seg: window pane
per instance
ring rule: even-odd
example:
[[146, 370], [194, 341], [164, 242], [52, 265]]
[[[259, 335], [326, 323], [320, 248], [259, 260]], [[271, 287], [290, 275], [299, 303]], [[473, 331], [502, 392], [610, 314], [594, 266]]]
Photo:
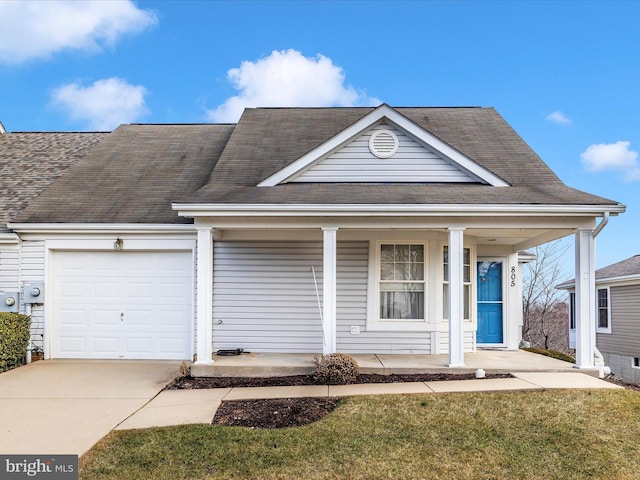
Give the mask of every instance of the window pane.
[[424, 319], [424, 292], [420, 291], [382, 291], [380, 295], [380, 319], [396, 319], [401, 320], [403, 319], [418, 320]]
[[576, 328], [575, 319], [575, 293], [570, 293], [569, 295], [570, 299], [569, 304], [570, 329], [574, 329]]
[[470, 286], [465, 284], [464, 289], [464, 319], [468, 320], [469, 318], [470, 320]]
[[395, 245], [395, 256], [394, 260], [397, 262], [409, 262], [410, 258], [410, 246], [408, 245]]
[[448, 284], [444, 284], [443, 287], [443, 319], [448, 319], [449, 316], [448, 313], [449, 300], [448, 295]]
[[394, 261], [394, 245], [381, 245], [381, 261], [384, 262], [393, 263]]
[[607, 309], [599, 309], [598, 316], [599, 314], [598, 323], [598, 327], [601, 328], [608, 328], [608, 315]]
[[424, 264], [422, 263], [415, 263], [411, 265], [411, 280], [423, 280], [424, 278]]
[[423, 245], [411, 245], [411, 261], [414, 262], [424, 262], [424, 249]]
[[469, 265], [465, 265], [464, 268], [464, 282], [470, 282], [471, 273], [471, 268]]
[[394, 265], [391, 263], [382, 263], [381, 266], [381, 280], [394, 280]]
[[395, 263], [395, 280], [411, 280], [410, 271], [410, 263]]

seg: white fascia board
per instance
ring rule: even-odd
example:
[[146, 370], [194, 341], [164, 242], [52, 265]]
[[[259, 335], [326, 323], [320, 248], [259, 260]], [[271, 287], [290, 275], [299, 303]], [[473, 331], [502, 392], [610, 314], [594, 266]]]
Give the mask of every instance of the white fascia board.
[[87, 224], [29, 223], [14, 223], [7, 226], [18, 233], [38, 233], [61, 234], [75, 233], [84, 234], [91, 233], [95, 234], [106, 233], [188, 233], [195, 233], [195, 227], [191, 224], [183, 224], [179, 225], [169, 224]]
[[[635, 285], [640, 284], [640, 275], [636, 274], [637, 275], [631, 275], [596, 279], [595, 282], [596, 287], [601, 287], [608, 286], [615, 287], [613, 286]], [[575, 289], [575, 279], [555, 286], [556, 289], [563, 290], [571, 290]]]
[[183, 204], [173, 203], [172, 207], [179, 215], [190, 218], [195, 217], [220, 216], [328, 216], [412, 216], [421, 214], [455, 216], [479, 216], [483, 215], [502, 216], [522, 215], [527, 216], [567, 216], [565, 215], [592, 217], [602, 216], [606, 212], [615, 215], [625, 212], [625, 207], [621, 205], [531, 205], [441, 204]]
[[283, 169], [272, 175], [257, 185], [261, 187], [270, 187], [286, 182], [292, 177], [314, 162], [350, 140], [380, 120], [386, 118], [415, 137], [462, 167], [488, 184], [497, 187], [506, 187], [511, 185], [481, 166], [438, 138], [396, 111], [387, 105], [383, 104], [367, 115], [323, 144], [298, 159]]

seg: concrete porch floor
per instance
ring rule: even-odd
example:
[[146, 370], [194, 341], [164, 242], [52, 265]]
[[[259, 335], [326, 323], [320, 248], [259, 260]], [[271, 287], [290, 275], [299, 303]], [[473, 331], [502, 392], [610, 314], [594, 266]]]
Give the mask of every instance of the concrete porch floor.
[[[391, 374], [396, 373], [448, 373], [455, 374], [472, 373], [481, 368], [490, 374], [524, 372], [576, 372], [573, 364], [522, 350], [478, 350], [480, 351], [464, 354], [465, 367], [447, 368], [448, 355], [396, 354], [355, 354], [351, 355], [358, 363], [361, 373]], [[314, 359], [318, 354], [249, 353], [236, 356], [213, 356], [213, 365], [193, 365], [190, 370], [193, 377], [232, 377], [260, 377], [309, 374], [314, 370]], [[598, 375], [598, 371], [582, 370], [583, 373]]]

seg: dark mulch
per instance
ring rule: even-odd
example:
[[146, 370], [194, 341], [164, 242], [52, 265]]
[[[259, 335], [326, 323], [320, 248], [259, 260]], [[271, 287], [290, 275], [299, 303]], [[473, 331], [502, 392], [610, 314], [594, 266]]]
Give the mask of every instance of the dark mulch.
[[252, 400], [224, 401], [218, 409], [213, 420], [213, 424], [221, 425], [271, 429], [306, 425], [318, 421], [336, 408], [340, 404], [340, 399], [332, 398], [293, 398], [291, 399], [272, 399]]
[[[296, 375], [292, 376], [270, 377], [181, 377], [176, 379], [164, 388], [171, 390], [190, 389], [224, 388], [235, 387], [289, 386], [316, 385], [313, 375]], [[443, 373], [439, 374], [392, 374], [388, 375], [372, 374], [359, 374], [356, 383], [388, 383], [411, 382], [422, 382], [475, 379], [475, 374], [454, 374]], [[510, 378], [511, 374], [487, 374], [485, 378]]]
[[639, 385], [628, 383], [617, 377], [613, 375], [608, 375], [610, 376], [605, 377], [604, 381], [605, 380], [609, 382], [623, 387], [626, 389], [637, 391], [640, 391], [640, 385]]

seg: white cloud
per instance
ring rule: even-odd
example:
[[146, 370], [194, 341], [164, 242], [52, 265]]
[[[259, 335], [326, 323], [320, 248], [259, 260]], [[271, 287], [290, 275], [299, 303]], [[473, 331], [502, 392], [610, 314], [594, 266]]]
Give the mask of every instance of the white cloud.
[[594, 144], [589, 146], [585, 152], [581, 153], [581, 157], [584, 168], [589, 172], [598, 172], [608, 170], [616, 171], [621, 173], [625, 181], [631, 181], [640, 180], [640, 166], [638, 163], [638, 152], [630, 150], [630, 141], [620, 141], [610, 144]]
[[30, 1], [3, 0], [0, 3], [0, 62], [14, 64], [37, 58], [45, 58], [63, 50], [99, 51], [103, 46], [113, 45], [123, 34], [139, 32], [157, 23], [157, 15], [149, 10], [141, 10], [130, 0], [115, 0], [105, 1], [87, 0], [83, 1], [69, 0]]
[[320, 54], [315, 57], [305, 57], [298, 51], [290, 49], [281, 51], [273, 51], [270, 55], [255, 62], [247, 61], [242, 62], [239, 68], [230, 69], [227, 73], [227, 79], [240, 94], [229, 98], [215, 109], [207, 111], [207, 117], [213, 122], [236, 122], [245, 107], [315, 107], [376, 105], [381, 103], [379, 99], [367, 97], [364, 93], [345, 84], [345, 76], [341, 67], [334, 65], [331, 59]]
[[547, 115], [546, 120], [551, 121], [549, 122], [560, 124], [570, 124], [571, 122], [570, 118], [569, 118], [564, 114], [560, 111], [558, 110]]
[[111, 130], [123, 123], [132, 123], [148, 113], [144, 98], [147, 92], [144, 86], [129, 85], [125, 80], [117, 78], [109, 78], [96, 81], [90, 86], [84, 87], [78, 83], [67, 84], [55, 89], [52, 95], [52, 104], [67, 113], [73, 120], [87, 122], [90, 129], [102, 131]]

